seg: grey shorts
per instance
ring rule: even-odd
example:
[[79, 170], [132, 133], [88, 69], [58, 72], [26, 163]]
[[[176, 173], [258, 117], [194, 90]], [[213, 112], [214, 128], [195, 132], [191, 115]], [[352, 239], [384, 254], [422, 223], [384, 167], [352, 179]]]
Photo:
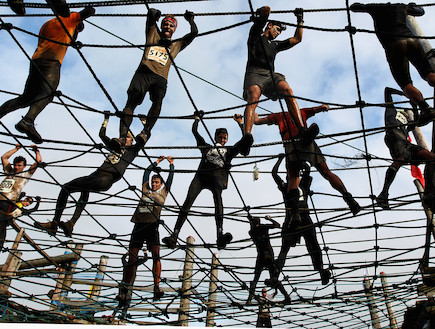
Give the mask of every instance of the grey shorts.
[[285, 76], [279, 73], [275, 73], [271, 74], [269, 70], [261, 69], [262, 68], [251, 67], [246, 70], [244, 82], [244, 87], [243, 98], [247, 101], [247, 91], [250, 86], [254, 85], [258, 85], [261, 89], [262, 94], [269, 98], [273, 100], [277, 100], [279, 95], [275, 87], [278, 82], [285, 81]]
[[416, 165], [421, 162], [415, 159], [415, 154], [420, 151], [425, 149], [418, 145], [411, 143], [408, 139], [404, 137], [402, 133], [395, 129], [392, 129], [387, 131], [385, 138], [385, 142], [389, 149], [391, 155], [393, 159], [404, 158], [405, 161]]
[[300, 162], [305, 161], [309, 162], [313, 166], [315, 166], [326, 161], [326, 160], [317, 144], [313, 141], [310, 145], [303, 147], [300, 142], [296, 141], [293, 144], [290, 140], [284, 144], [287, 160], [289, 162]]

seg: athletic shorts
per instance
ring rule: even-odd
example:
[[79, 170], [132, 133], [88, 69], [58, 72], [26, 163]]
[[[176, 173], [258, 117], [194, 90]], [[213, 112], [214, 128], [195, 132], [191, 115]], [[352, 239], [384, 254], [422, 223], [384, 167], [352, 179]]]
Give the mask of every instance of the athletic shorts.
[[287, 162], [300, 162], [307, 161], [313, 166], [320, 164], [326, 161], [326, 160], [316, 142], [314, 141], [307, 146], [303, 147], [299, 141], [294, 143], [290, 141], [286, 141], [284, 144], [285, 152], [286, 152]]
[[159, 228], [159, 224], [157, 220], [157, 222], [147, 223], [135, 223], [131, 236], [130, 241], [129, 248], [141, 248], [146, 241], [148, 249], [152, 245], [160, 245], [160, 240], [158, 226]]
[[35, 59], [30, 64], [29, 75], [26, 82], [22, 97], [29, 102], [35, 102], [47, 97], [53, 100], [53, 91], [56, 91], [60, 80], [60, 70], [61, 66], [60, 62], [56, 60], [39, 59]]
[[249, 87], [253, 85], [258, 85], [261, 89], [262, 94], [269, 98], [273, 100], [277, 100], [279, 96], [275, 87], [278, 83], [285, 80], [285, 76], [279, 73], [273, 73], [273, 80], [271, 74], [269, 70], [262, 69], [260, 68], [252, 67], [247, 69], [245, 74], [244, 87], [243, 98], [247, 101], [247, 92]]
[[142, 103], [147, 92], [149, 92], [151, 102], [162, 101], [165, 96], [167, 88], [167, 80], [163, 77], [155, 73], [149, 69], [146, 65], [140, 64], [133, 77], [127, 92], [130, 100], [137, 105], [139, 105]]
[[409, 61], [413, 64], [423, 79], [425, 79], [429, 73], [434, 73], [432, 69], [425, 52], [418, 39], [408, 38], [403, 38], [392, 42], [384, 47], [388, 63], [389, 63], [391, 72], [395, 80], [402, 89], [408, 84], [412, 84], [412, 80], [410, 76], [409, 65]]
[[388, 130], [384, 139], [386, 144], [388, 147], [391, 155], [393, 159], [403, 158], [407, 162], [417, 165], [421, 162], [418, 160], [414, 160], [416, 159], [415, 154], [420, 151], [425, 149], [418, 145], [411, 143], [408, 139], [404, 138], [403, 134], [399, 132], [399, 131], [395, 129], [390, 129], [392, 130]]

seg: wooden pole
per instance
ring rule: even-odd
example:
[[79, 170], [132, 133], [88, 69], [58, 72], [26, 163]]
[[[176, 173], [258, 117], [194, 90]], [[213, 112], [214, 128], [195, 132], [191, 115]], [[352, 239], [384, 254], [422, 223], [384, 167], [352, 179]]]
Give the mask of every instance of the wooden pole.
[[[54, 266], [58, 266], [60, 264], [58, 264], [43, 250], [24, 232], [23, 237], [32, 247], [46, 259], [54, 265]], [[18, 224], [16, 224], [15, 220], [13, 220], [11, 226], [18, 232], [20, 232], [21, 228]]]
[[398, 329], [397, 323], [392, 306], [391, 301], [391, 296], [388, 285], [386, 275], [383, 271], [380, 274], [382, 284], [383, 292], [387, 310], [388, 312], [390, 325], [389, 329]]
[[178, 320], [179, 326], [188, 326], [188, 315], [190, 308], [190, 300], [192, 281], [192, 274], [194, 259], [194, 249], [193, 244], [195, 241], [193, 237], [189, 236], [187, 239], [187, 243], [185, 260], [184, 264], [183, 275], [181, 276], [182, 284], [181, 290], [180, 309]]
[[376, 304], [375, 304], [372, 290], [372, 286], [370, 280], [366, 278], [364, 278], [363, 282], [364, 290], [367, 300], [368, 307], [369, 309], [372, 322], [372, 327], [376, 329], [380, 329], [381, 328], [378, 315], [377, 313], [377, 309]]
[[96, 276], [95, 277], [94, 283], [91, 287], [90, 289], [89, 296], [88, 297], [93, 300], [97, 300], [100, 294], [101, 290], [101, 282], [102, 282], [104, 278], [104, 274], [106, 270], [108, 260], [108, 256], [102, 256], [101, 255], [100, 260]]
[[206, 327], [211, 327], [215, 326], [215, 322], [214, 322], [216, 303], [217, 288], [218, 268], [219, 261], [218, 260], [219, 257], [217, 253], [213, 253], [212, 258], [211, 270], [210, 275], [209, 294], [209, 298], [207, 311], [206, 322]]
[[0, 275], [1, 279], [0, 288], [0, 294], [5, 296], [10, 297], [11, 294], [8, 290], [11, 282], [11, 278], [20, 265], [21, 261], [22, 252], [17, 251], [19, 245], [22, 239], [24, 233], [24, 229], [21, 229], [18, 233], [11, 248], [6, 261], [2, 266]]
[[[78, 262], [78, 260], [73, 260], [67, 268], [66, 274], [65, 275], [64, 284], [62, 288], [63, 292], [62, 294], [61, 292], [61, 300], [66, 298], [72, 284], [72, 277]], [[71, 253], [76, 255], [80, 258], [81, 253], [83, 248], [83, 244], [76, 244], [74, 248], [69, 248], [66, 253]]]
[[2, 269], [2, 279], [0, 285], [0, 294], [4, 296], [10, 297], [12, 295], [11, 294], [8, 290], [10, 286], [12, 278], [16, 272], [16, 271], [20, 265], [21, 262], [22, 252], [16, 250], [11, 252], [11, 258], [6, 269]]
[[[53, 263], [45, 258], [42, 258], [33, 260], [26, 261], [26, 262], [21, 264], [20, 270], [29, 269], [37, 267], [41, 267], [53, 265]], [[72, 261], [77, 261], [80, 259], [80, 255], [78, 255], [74, 253], [69, 253], [71, 254], [67, 254], [51, 257], [51, 260], [60, 265], [67, 263], [74, 262]]]
[[[67, 274], [67, 264], [63, 264], [59, 269], [58, 277], [56, 281], [56, 285], [51, 295], [51, 309], [56, 309], [59, 304], [61, 304], [62, 300], [66, 298], [67, 292], [71, 285], [72, 281], [72, 274]], [[79, 260], [83, 245], [78, 243], [73, 249], [72, 246], [71, 240], [67, 245], [67, 248], [64, 256], [69, 255], [74, 255]], [[72, 261], [70, 270], [69, 268], [68, 271], [73, 272], [77, 263], [77, 259], [76, 261]]]
[[60, 304], [60, 297], [63, 285], [64, 277], [65, 279], [65, 270], [64, 266], [63, 266], [58, 269], [58, 276], [56, 280], [56, 284], [54, 290], [48, 294], [51, 299], [51, 301], [50, 310], [57, 309], [59, 304]]

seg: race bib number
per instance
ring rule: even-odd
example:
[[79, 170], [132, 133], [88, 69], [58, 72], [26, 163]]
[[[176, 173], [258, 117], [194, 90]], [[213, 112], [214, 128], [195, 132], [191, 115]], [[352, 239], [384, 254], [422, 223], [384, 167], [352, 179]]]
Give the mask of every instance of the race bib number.
[[18, 208], [17, 208], [11, 213], [10, 213], [12, 217], [16, 218], [22, 215], [22, 211]]
[[4, 193], [8, 193], [12, 191], [15, 181], [14, 179], [5, 179], [0, 185], [0, 192]]
[[152, 60], [157, 62], [164, 66], [165, 65], [167, 64], [169, 57], [167, 52], [165, 48], [164, 47], [156, 46], [155, 46], [150, 47], [147, 58], [148, 57], [149, 60]]
[[154, 204], [153, 200], [147, 197], [143, 199], [142, 198], [141, 203], [138, 209], [139, 213], [151, 213], [153, 209]]
[[396, 120], [397, 120], [401, 123], [405, 125], [408, 124], [408, 120], [406, 116], [400, 112], [397, 112], [396, 115]]
[[121, 157], [117, 154], [113, 153], [108, 156], [108, 158], [109, 162], [114, 165], [115, 164], [117, 164], [120, 160]]

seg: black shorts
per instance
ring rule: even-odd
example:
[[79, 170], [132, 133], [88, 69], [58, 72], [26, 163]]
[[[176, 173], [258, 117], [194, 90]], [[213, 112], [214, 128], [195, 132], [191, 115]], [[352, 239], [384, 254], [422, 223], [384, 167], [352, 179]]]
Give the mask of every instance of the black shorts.
[[47, 97], [53, 100], [53, 91], [56, 91], [60, 80], [60, 70], [61, 66], [60, 62], [56, 60], [38, 59], [34, 59], [30, 64], [29, 75], [26, 82], [22, 97], [27, 101], [31, 103]]
[[313, 166], [315, 166], [322, 163], [326, 161], [326, 160], [316, 142], [314, 141], [307, 146], [303, 147], [299, 141], [295, 141], [295, 143], [289, 141], [284, 142], [285, 153], [286, 151], [287, 162], [301, 162], [305, 161], [309, 162]]
[[158, 227], [159, 227], [158, 221], [150, 223], [135, 223], [131, 236], [130, 241], [129, 248], [141, 248], [146, 241], [148, 249], [152, 245], [160, 245], [160, 240]]
[[412, 80], [410, 76], [409, 65], [409, 61], [413, 64], [423, 79], [425, 79], [429, 73], [434, 73], [432, 69], [425, 52], [418, 39], [408, 38], [401, 38], [403, 39], [396, 40], [388, 44], [384, 47], [388, 63], [389, 63], [390, 69], [395, 80], [402, 89], [407, 85], [412, 83]]
[[153, 102], [158, 101], [162, 101], [165, 96], [167, 88], [167, 80], [163, 77], [155, 73], [149, 69], [146, 65], [140, 64], [133, 77], [127, 92], [130, 98], [136, 105], [140, 105], [143, 101], [147, 91], [150, 95], [150, 100]]
[[393, 159], [397, 159], [402, 158], [407, 162], [416, 165], [420, 164], [421, 160], [416, 160], [415, 154], [420, 151], [425, 149], [418, 145], [411, 143], [408, 139], [404, 138], [403, 134], [396, 129], [388, 130], [384, 139], [386, 144], [388, 147], [391, 155]]
[[278, 82], [285, 81], [285, 76], [279, 73], [273, 73], [273, 80], [271, 74], [269, 70], [261, 69], [262, 68], [251, 67], [246, 70], [244, 82], [244, 87], [243, 98], [247, 101], [247, 91], [250, 86], [254, 85], [258, 85], [261, 89], [262, 94], [269, 98], [273, 100], [277, 100], [279, 96], [277, 91], [275, 87]]

